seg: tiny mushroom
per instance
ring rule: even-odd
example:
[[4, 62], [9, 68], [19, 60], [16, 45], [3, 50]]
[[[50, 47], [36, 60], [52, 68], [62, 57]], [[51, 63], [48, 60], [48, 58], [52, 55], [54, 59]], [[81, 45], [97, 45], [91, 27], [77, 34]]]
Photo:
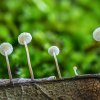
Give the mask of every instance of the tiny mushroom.
[[74, 65], [73, 69], [76, 76], [78, 75], [77, 71], [77, 67], [75, 66]]
[[59, 48], [56, 46], [52, 46], [48, 49], [48, 53], [52, 56], [53, 56], [55, 61], [58, 74], [59, 78], [61, 79], [62, 78], [61, 74], [58, 63], [56, 56], [57, 55], [59, 54]]
[[26, 50], [27, 57], [29, 69], [31, 77], [31, 80], [35, 79], [34, 78], [32, 67], [31, 65], [29, 53], [27, 44], [31, 42], [32, 38], [31, 34], [26, 32], [21, 33], [18, 37], [18, 40], [19, 44], [24, 45]]
[[98, 28], [96, 28], [93, 33], [93, 37], [96, 41], [100, 41], [100, 27]]
[[0, 52], [4, 57], [5, 55], [6, 59], [8, 71], [10, 82], [12, 82], [12, 76], [11, 72], [10, 65], [9, 61], [8, 56], [9, 55], [13, 52], [13, 48], [11, 44], [9, 43], [2, 43], [0, 46]]

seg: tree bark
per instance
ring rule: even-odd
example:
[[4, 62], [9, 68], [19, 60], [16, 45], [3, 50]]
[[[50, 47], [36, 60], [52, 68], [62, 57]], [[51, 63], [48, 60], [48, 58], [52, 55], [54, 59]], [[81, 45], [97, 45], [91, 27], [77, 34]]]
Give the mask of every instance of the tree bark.
[[1, 79], [0, 82], [0, 100], [100, 100], [100, 75], [98, 74], [99, 75], [95, 74], [97, 75], [88, 75], [78, 76], [70, 78], [61, 79], [51, 80], [42, 80], [38, 81], [36, 80], [32, 81], [29, 79], [13, 79], [13, 83], [9, 83], [9, 80]]

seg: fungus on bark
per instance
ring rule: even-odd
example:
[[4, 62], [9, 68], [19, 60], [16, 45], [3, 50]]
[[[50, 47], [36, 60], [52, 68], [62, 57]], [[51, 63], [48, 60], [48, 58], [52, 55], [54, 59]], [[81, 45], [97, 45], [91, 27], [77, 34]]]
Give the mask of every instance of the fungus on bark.
[[26, 50], [27, 57], [29, 69], [31, 77], [31, 80], [35, 79], [34, 78], [33, 72], [31, 64], [30, 57], [27, 44], [31, 42], [32, 38], [31, 34], [26, 32], [21, 33], [18, 37], [18, 40], [19, 44], [24, 45]]
[[59, 78], [62, 78], [61, 74], [58, 63], [56, 56], [57, 55], [59, 54], [59, 48], [56, 46], [52, 46], [48, 49], [48, 53], [52, 56], [53, 56], [55, 61], [58, 74]]
[[4, 44], [3, 42], [0, 46], [0, 53], [4, 56], [6, 57], [7, 66], [9, 77], [11, 83], [12, 81], [12, 75], [10, 67], [10, 65], [8, 57], [13, 51], [13, 48], [11, 44], [6, 42]]
[[76, 65], [75, 67], [74, 65], [73, 69], [76, 76], [78, 76], [77, 69]]

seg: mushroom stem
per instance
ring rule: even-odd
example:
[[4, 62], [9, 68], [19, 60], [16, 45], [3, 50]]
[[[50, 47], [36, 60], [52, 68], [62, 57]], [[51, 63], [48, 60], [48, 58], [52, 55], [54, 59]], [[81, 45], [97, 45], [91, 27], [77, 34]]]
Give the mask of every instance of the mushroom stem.
[[34, 77], [32, 67], [31, 65], [29, 53], [27, 44], [26, 43], [25, 41], [24, 43], [25, 47], [27, 56], [28, 64], [31, 77], [31, 80], [34, 80]]
[[75, 67], [74, 65], [73, 69], [76, 76], [78, 76], [77, 69], [76, 65]]
[[11, 72], [10, 65], [8, 57], [9, 56], [5, 53], [6, 60], [7, 64], [8, 71], [10, 82], [12, 82], [12, 76]]
[[59, 78], [61, 79], [62, 78], [61, 74], [58, 63], [55, 53], [54, 51], [53, 53], [54, 59], [55, 61], [58, 74]]

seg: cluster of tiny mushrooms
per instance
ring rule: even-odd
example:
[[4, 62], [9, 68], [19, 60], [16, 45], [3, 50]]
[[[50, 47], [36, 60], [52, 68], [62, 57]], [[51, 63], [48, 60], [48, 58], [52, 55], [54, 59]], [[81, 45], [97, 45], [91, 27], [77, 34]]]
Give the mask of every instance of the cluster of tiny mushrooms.
[[[28, 49], [28, 45], [27, 44], [31, 42], [32, 38], [31, 34], [26, 32], [21, 33], [18, 37], [18, 40], [19, 44], [24, 45], [26, 50], [27, 57], [29, 70], [30, 72], [31, 80], [34, 80], [34, 77], [32, 68], [30, 60], [30, 57]], [[10, 81], [11, 83], [12, 81], [12, 76], [11, 72], [10, 65], [8, 57], [13, 51], [13, 48], [11, 44], [7, 42], [5, 42], [1, 44], [0, 47], [0, 53], [4, 56], [5, 56], [7, 64], [8, 73]], [[59, 53], [59, 48], [56, 46], [52, 46], [48, 49], [48, 53], [52, 56], [53, 56], [55, 61], [56, 67], [58, 74], [60, 80], [62, 78], [58, 63], [56, 55], [57, 56]], [[100, 27], [96, 29], [95, 29], [93, 33], [93, 37], [96, 41], [100, 41]], [[78, 75], [77, 71], [77, 67], [75, 65], [73, 68], [75, 75]]]

